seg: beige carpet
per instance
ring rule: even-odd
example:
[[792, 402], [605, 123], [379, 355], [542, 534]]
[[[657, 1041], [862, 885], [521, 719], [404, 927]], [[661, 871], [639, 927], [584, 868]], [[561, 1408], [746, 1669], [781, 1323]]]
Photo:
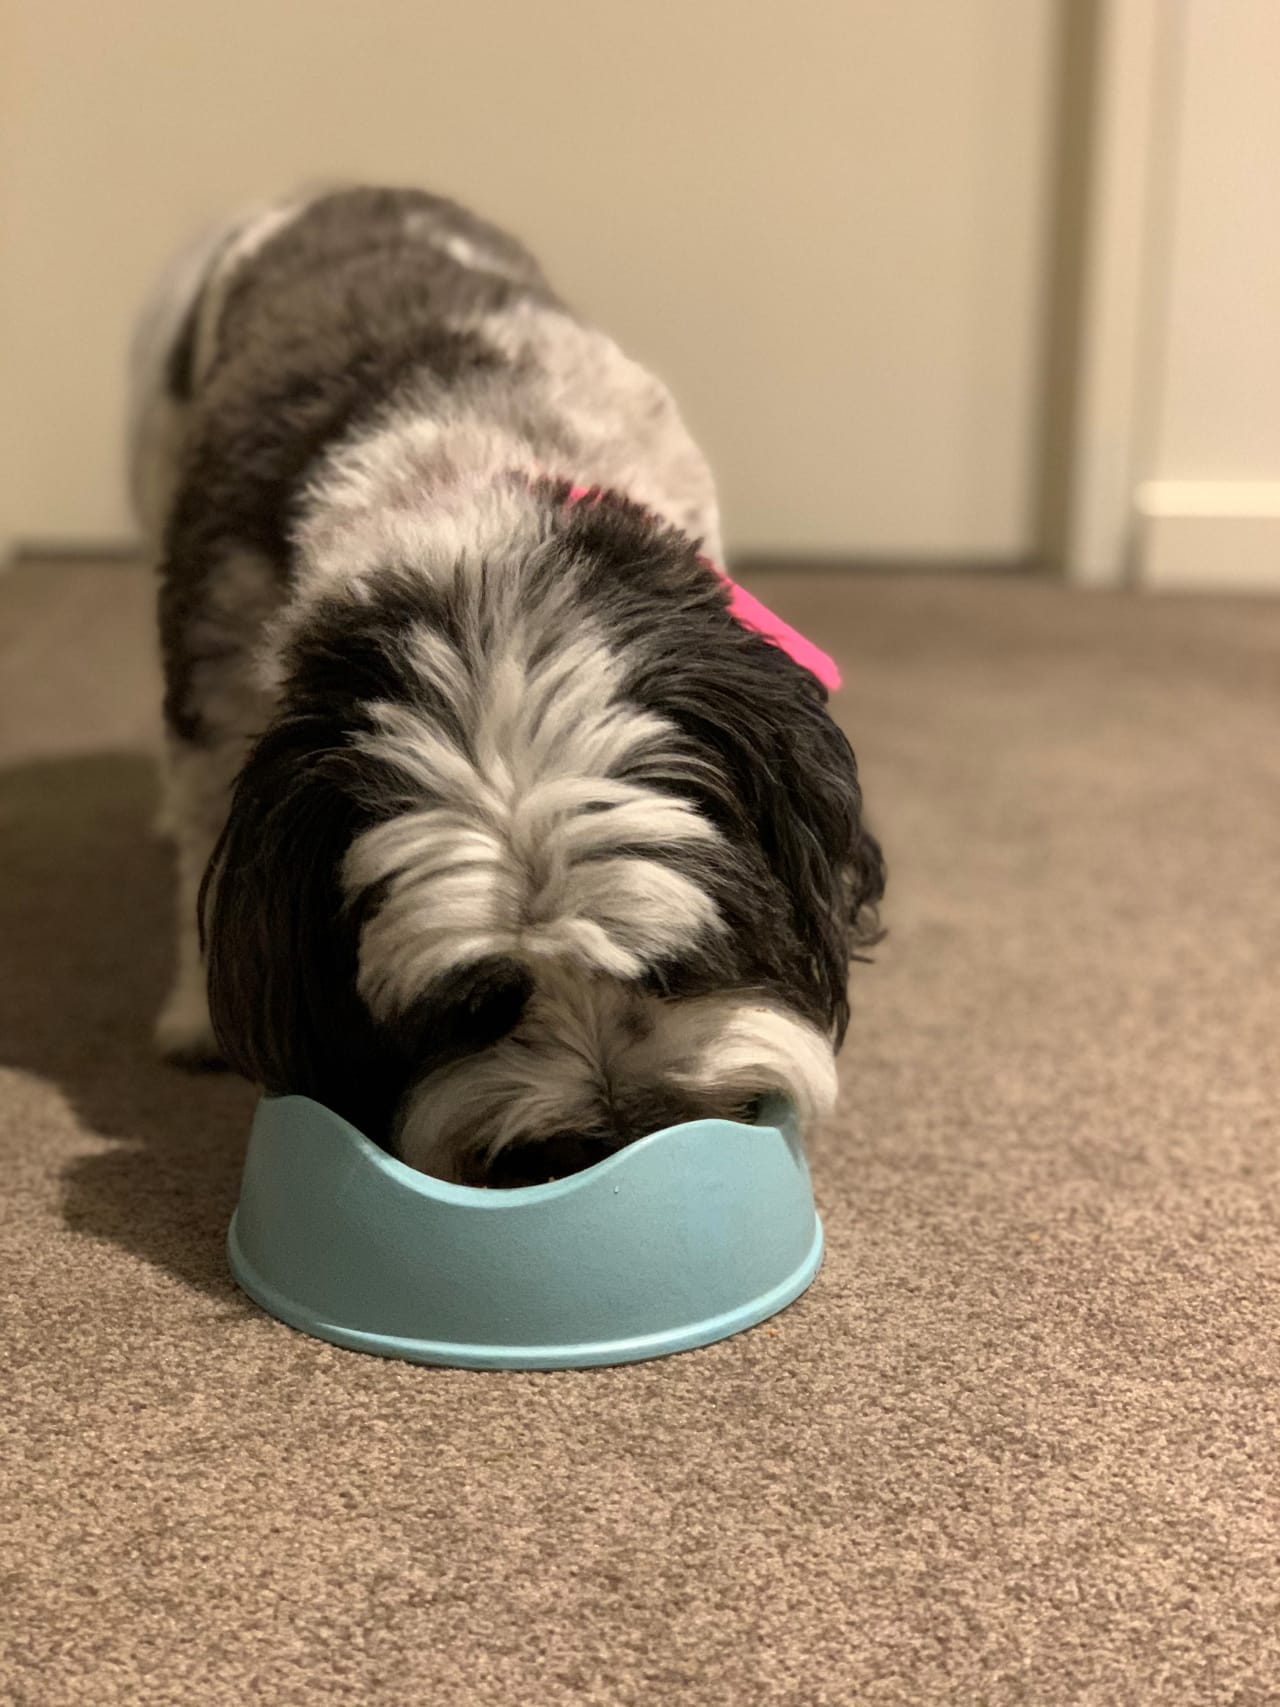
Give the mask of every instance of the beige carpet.
[[251, 1095], [231, 1080], [194, 1080], [152, 1064], [144, 1034], [168, 961], [165, 859], [149, 836], [154, 690], [145, 577], [125, 567], [27, 566], [0, 584], [0, 1127], [4, 1341], [0, 1697], [24, 1707], [166, 1703], [655, 1704], [1236, 1704], [1280, 1702], [1280, 605], [1075, 596], [1036, 581], [798, 576], [754, 583], [847, 663], [846, 709], [891, 863], [890, 942], [859, 977], [842, 1115], [812, 1156], [830, 1254], [813, 1292], [774, 1323], [711, 1350], [628, 1370], [534, 1376], [421, 1370], [326, 1348], [268, 1320], [233, 1291], [222, 1255]]

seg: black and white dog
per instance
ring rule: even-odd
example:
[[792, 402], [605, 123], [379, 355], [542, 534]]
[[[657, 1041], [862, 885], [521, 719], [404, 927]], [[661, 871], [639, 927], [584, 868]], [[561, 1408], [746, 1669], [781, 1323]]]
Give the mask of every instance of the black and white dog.
[[862, 825], [855, 759], [812, 674], [729, 612], [712, 478], [664, 386], [566, 308], [518, 242], [449, 201], [417, 191], [354, 189], [318, 194], [247, 215], [180, 260], [146, 313], [135, 343], [131, 464], [137, 509], [157, 555], [167, 734], [166, 810], [179, 861], [179, 974], [156, 1030], [164, 1054], [193, 1064], [220, 1058], [266, 1088], [318, 1097], [420, 1168], [450, 1179], [506, 1184], [578, 1166], [661, 1125], [709, 1113], [748, 1117], [761, 1097], [784, 1093], [805, 1129], [832, 1105], [850, 958], [871, 935], [884, 880], [879, 847]]

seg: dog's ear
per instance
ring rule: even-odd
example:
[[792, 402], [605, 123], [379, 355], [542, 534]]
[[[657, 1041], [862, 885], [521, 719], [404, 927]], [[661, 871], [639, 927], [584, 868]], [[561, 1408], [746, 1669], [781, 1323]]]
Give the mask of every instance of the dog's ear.
[[876, 907], [885, 887], [882, 851], [862, 821], [862, 800], [856, 761], [848, 741], [828, 712], [826, 689], [804, 669], [770, 642], [741, 628], [711, 595], [686, 599], [677, 624], [663, 615], [663, 635], [648, 635], [631, 687], [637, 698], [674, 722], [704, 764], [670, 778], [670, 788], [692, 794], [700, 808], [722, 829], [737, 858], [730, 872], [714, 883], [717, 903], [731, 926], [729, 940], [750, 947], [756, 960], [737, 974], [776, 988], [840, 1041], [848, 1024], [847, 982], [850, 957], [878, 938]]
[[359, 920], [345, 904], [339, 880], [342, 857], [367, 817], [349, 773], [352, 759], [337, 735], [318, 728], [314, 717], [300, 716], [279, 721], [260, 739], [240, 775], [226, 825], [205, 876], [200, 905], [212, 1022], [221, 1050], [232, 1067], [271, 1092], [304, 1094], [325, 1103], [371, 1134], [385, 1123], [403, 1067], [396, 1041], [376, 1028], [355, 988]]
[[[879, 921], [879, 904], [885, 892], [886, 872], [882, 849], [876, 837], [867, 828], [859, 811], [852, 846], [849, 853], [845, 871], [852, 945], [856, 950], [871, 947], [883, 939], [884, 932]], [[855, 953], [854, 958], [865, 958]]]
[[761, 841], [775, 872], [794, 899], [794, 926], [809, 957], [811, 971], [837, 1042], [842, 1041], [849, 1017], [847, 986], [849, 961], [880, 938], [877, 909], [886, 885], [881, 847], [863, 822], [862, 796], [855, 756], [844, 733], [828, 714], [825, 689], [771, 646], [757, 656], [757, 668], [772, 690], [759, 694], [745, 716], [745, 737], [760, 757], [752, 768], [754, 803]]
[[[669, 792], [687, 797], [721, 830], [734, 858], [726, 863], [707, 853], [696, 876], [713, 895], [729, 930], [716, 941], [700, 943], [685, 968], [654, 967], [651, 982], [668, 991], [680, 984], [682, 972], [708, 985], [734, 978], [774, 989], [839, 1040], [848, 1024], [848, 964], [854, 952], [879, 938], [876, 910], [886, 881], [880, 846], [864, 825], [856, 759], [848, 741], [829, 714], [826, 688], [790, 655], [734, 618], [725, 586], [698, 557], [696, 546], [675, 532], [661, 530], [635, 505], [607, 497], [571, 508], [568, 526], [580, 591], [626, 659], [628, 697], [680, 731], [682, 750], [666, 773], [657, 757], [652, 780]], [[732, 966], [723, 959], [727, 944], [739, 962]]]

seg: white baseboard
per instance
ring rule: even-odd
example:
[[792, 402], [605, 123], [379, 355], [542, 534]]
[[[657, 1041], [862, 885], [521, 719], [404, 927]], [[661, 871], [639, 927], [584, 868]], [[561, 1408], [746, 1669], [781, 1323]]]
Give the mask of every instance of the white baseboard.
[[1223, 592], [1280, 592], [1280, 482], [1216, 482], [1150, 481], [1139, 487], [1137, 494], [1137, 578], [1140, 585], [1153, 590]]

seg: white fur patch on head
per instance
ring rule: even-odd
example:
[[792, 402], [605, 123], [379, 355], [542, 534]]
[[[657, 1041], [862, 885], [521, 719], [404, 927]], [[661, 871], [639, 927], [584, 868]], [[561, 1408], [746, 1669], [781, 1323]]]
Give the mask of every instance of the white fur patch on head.
[[644, 1133], [618, 1129], [618, 1113], [631, 1099], [657, 1093], [660, 1100], [682, 1102], [689, 1115], [739, 1117], [752, 1099], [777, 1094], [791, 1103], [800, 1132], [810, 1131], [835, 1106], [836, 1076], [831, 1041], [801, 1016], [767, 997], [742, 992], [671, 1001], [656, 998], [606, 979], [576, 980], [552, 973], [536, 992], [516, 1029], [492, 1047], [431, 1074], [407, 1096], [397, 1122], [396, 1149], [409, 1164], [441, 1178], [460, 1179], [477, 1156], [489, 1164], [509, 1145], [567, 1133], [615, 1133], [619, 1145]]
[[366, 756], [386, 763], [403, 782], [404, 810], [355, 839], [343, 864], [343, 883], [349, 897], [381, 885], [385, 894], [360, 934], [359, 989], [375, 1018], [388, 1018], [408, 1007], [447, 974], [495, 956], [511, 957], [530, 967], [565, 961], [586, 972], [631, 978], [721, 924], [714, 902], [691, 876], [659, 857], [662, 850], [708, 848], [720, 839], [714, 827], [686, 802], [635, 778], [673, 733], [663, 719], [628, 705], [618, 695], [619, 663], [600, 634], [579, 617], [573, 633], [551, 644], [527, 618], [515, 618], [495, 645], [468, 658], [439, 633], [423, 627], [414, 638], [415, 659], [424, 676], [447, 693], [464, 738], [420, 708], [388, 701], [369, 707], [377, 731], [357, 743]]

